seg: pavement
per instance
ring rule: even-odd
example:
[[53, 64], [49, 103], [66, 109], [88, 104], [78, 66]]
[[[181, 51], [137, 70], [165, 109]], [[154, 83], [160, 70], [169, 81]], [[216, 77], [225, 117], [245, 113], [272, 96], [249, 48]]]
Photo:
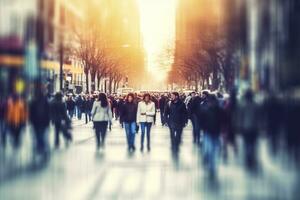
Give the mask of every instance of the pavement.
[[18, 151], [9, 148], [0, 151], [0, 199], [7, 200], [39, 200], [62, 199], [66, 200], [121, 199], [208, 199], [237, 200], [298, 199], [299, 177], [297, 170], [286, 157], [283, 152], [277, 157], [271, 156], [268, 150], [268, 144], [265, 138], [260, 138], [258, 151], [259, 161], [259, 171], [254, 174], [247, 171], [243, 164], [242, 140], [238, 139], [239, 149], [237, 156], [230, 148], [228, 159], [225, 163], [224, 159], [219, 160], [217, 179], [211, 180], [207, 172], [203, 167], [200, 149], [192, 145], [192, 130], [191, 125], [184, 129], [182, 146], [178, 158], [174, 159], [171, 152], [168, 128], [160, 125], [153, 126], [152, 131], [151, 151], [139, 152], [140, 134], [136, 135], [136, 143], [137, 151], [132, 154], [128, 154], [124, 130], [119, 126], [118, 122], [114, 121], [112, 129], [107, 135], [105, 150], [96, 151], [95, 137], [91, 123], [87, 124], [83, 121], [73, 120], [73, 143], [67, 147], [63, 143], [59, 149], [53, 149], [53, 126], [48, 132], [51, 151], [50, 160], [38, 162], [32, 151], [32, 137], [30, 127], [27, 127], [24, 135], [22, 148]]

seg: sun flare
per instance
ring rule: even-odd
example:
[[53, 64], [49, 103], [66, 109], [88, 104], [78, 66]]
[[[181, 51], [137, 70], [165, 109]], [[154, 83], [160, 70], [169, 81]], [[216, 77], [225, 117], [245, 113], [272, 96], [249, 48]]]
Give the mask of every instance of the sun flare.
[[166, 77], [168, 72], [171, 68], [173, 61], [173, 57], [175, 46], [175, 36], [176, 10], [177, 0], [138, 0], [141, 20], [141, 31], [143, 39], [143, 44], [145, 49], [146, 55], [146, 66], [149, 72], [154, 76], [157, 81], [164, 81]]

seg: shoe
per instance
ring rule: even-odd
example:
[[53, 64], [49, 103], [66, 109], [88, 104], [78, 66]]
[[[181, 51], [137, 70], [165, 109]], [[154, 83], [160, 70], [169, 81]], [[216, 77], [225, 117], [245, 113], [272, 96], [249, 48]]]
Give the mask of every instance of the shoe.
[[147, 147], [148, 152], [151, 151], [151, 148], [149, 147]]
[[141, 152], [143, 152], [143, 148], [144, 150], [143, 145], [140, 149]]

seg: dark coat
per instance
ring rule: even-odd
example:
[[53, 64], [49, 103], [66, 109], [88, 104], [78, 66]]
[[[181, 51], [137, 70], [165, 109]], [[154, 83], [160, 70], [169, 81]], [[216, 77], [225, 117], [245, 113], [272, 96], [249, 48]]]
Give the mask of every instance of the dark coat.
[[61, 123], [63, 119], [64, 120], [68, 118], [66, 109], [66, 105], [63, 101], [59, 101], [55, 99], [51, 102], [50, 106], [51, 110], [50, 108], [51, 120], [55, 123]]
[[67, 110], [74, 110], [75, 108], [76, 103], [75, 102], [74, 100], [69, 100], [69, 98], [66, 102], [67, 108]]
[[172, 102], [174, 101], [169, 102], [167, 106], [165, 108], [165, 114], [166, 120], [170, 128], [171, 127], [184, 127], [188, 121], [188, 115], [186, 107], [184, 103], [180, 100], [176, 101], [178, 102]]
[[34, 127], [47, 128], [50, 122], [50, 106], [48, 102], [48, 100], [46, 96], [41, 96], [34, 98], [31, 102], [29, 108], [29, 116], [30, 121]]
[[136, 122], [137, 112], [137, 105], [138, 104], [134, 103], [125, 102], [121, 107], [121, 121], [127, 123]]

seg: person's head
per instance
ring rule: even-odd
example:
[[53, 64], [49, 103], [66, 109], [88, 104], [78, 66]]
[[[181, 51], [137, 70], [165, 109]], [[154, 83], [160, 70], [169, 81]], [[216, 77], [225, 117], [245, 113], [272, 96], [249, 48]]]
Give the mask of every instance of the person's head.
[[191, 95], [193, 97], [197, 96], [196, 95], [196, 92], [192, 92]]
[[202, 92], [202, 96], [203, 98], [207, 98], [209, 96], [209, 92], [205, 90], [205, 91]]
[[149, 93], [147, 93], [143, 95], [143, 99], [147, 104], [149, 102], [151, 97]]
[[98, 101], [100, 101], [102, 107], [107, 107], [108, 106], [108, 102], [107, 97], [105, 93], [100, 93], [98, 96]]
[[177, 92], [172, 92], [171, 95], [171, 100], [173, 101], [177, 101], [179, 98], [179, 93]]
[[130, 103], [133, 102], [134, 98], [134, 94], [133, 93], [129, 93], [126, 97], [126, 101]]

